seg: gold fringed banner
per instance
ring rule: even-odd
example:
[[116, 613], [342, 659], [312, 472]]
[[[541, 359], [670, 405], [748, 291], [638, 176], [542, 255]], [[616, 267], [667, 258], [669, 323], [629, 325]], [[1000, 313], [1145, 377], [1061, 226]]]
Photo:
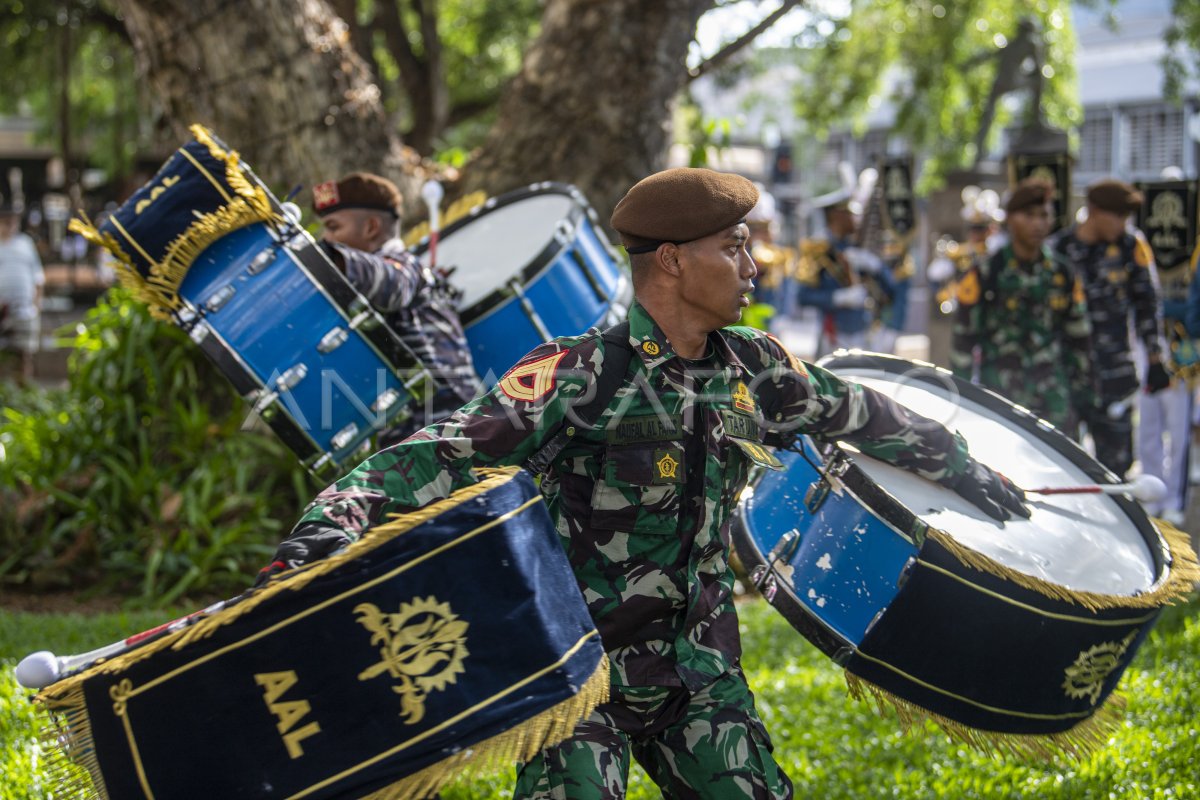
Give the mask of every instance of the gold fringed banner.
[[1200, 578], [1200, 567], [1187, 535], [1163, 520], [1153, 519], [1153, 523], [1166, 543], [1169, 554], [1167, 574], [1147, 591], [1134, 595], [1113, 595], [1072, 589], [1020, 572], [962, 544], [943, 531], [930, 527], [927, 536], [969, 568], [990, 574], [1052, 599], [1074, 604], [1093, 611], [1116, 608], [1159, 608], [1186, 598]]
[[[35, 699], [44, 715], [42, 740], [50, 750], [56, 786], [75, 797], [184, 796], [190, 789], [224, 797], [257, 769], [278, 779], [274, 796], [324, 797], [355, 789], [388, 800], [419, 800], [457, 776], [479, 774], [525, 759], [564, 740], [609, 695], [610, 666], [540, 494], [528, 473], [512, 468], [476, 471], [480, 481], [422, 509], [378, 527], [336, 555], [283, 574], [221, 608], [40, 690]], [[405, 637], [450, 659], [442, 674], [430, 674], [430, 658], [406, 660], [390, 648]], [[191, 689], [218, 683], [235, 687], [215, 698]], [[321, 733], [321, 759], [297, 760]], [[229, 765], [221, 774], [203, 770], [208, 761]], [[364, 715], [382, 715], [374, 726], [362, 726]], [[177, 764], [177, 752], [191, 752], [194, 761]], [[488, 629], [504, 619], [503, 636]], [[447, 684], [456, 684], [455, 693], [440, 694]], [[297, 648], [297, 640], [323, 644]], [[388, 708], [400, 718], [388, 725]]]
[[230, 233], [251, 224], [279, 220], [266, 189], [251, 180], [242, 167], [237, 152], [223, 148], [208, 129], [194, 124], [190, 129], [196, 140], [179, 149], [149, 182], [97, 228], [84, 214], [70, 222], [69, 229], [111, 253], [115, 260], [118, 279], [156, 318], [166, 319], [183, 304], [177, 292], [195, 259], [208, 247]]
[[431, 796], [449, 782], [495, 773], [517, 762], [527, 761], [544, 749], [555, 746], [571, 735], [578, 723], [609, 698], [610, 680], [608, 659], [605, 655], [595, 672], [575, 696], [513, 728], [428, 767], [388, 787], [366, 796], [365, 800], [422, 800]]
[[893, 694], [846, 670], [844, 674], [850, 696], [857, 700], [863, 700], [870, 696], [880, 716], [887, 717], [889, 712], [894, 713], [906, 734], [925, 721], [933, 722], [953, 740], [992, 757], [1010, 754], [1021, 758], [1048, 761], [1063, 757], [1074, 760], [1080, 759], [1104, 745], [1121, 722], [1126, 705], [1125, 697], [1115, 692], [1092, 714], [1067, 731], [1048, 734], [1017, 734], [973, 728], [929, 711]]

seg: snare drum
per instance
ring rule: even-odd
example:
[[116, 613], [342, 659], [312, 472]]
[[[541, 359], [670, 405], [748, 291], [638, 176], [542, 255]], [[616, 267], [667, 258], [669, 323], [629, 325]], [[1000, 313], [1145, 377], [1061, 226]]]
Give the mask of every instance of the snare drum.
[[[802, 436], [799, 451], [780, 454], [786, 470], [762, 474], [743, 496], [734, 533], [737, 550], [766, 596], [798, 630], [846, 669], [851, 689], [894, 702], [906, 720], [927, 715], [966, 740], [1042, 753], [1049, 743], [1071, 752], [1100, 742], [1111, 712], [1096, 717], [1164, 604], [1187, 593], [1196, 574], [1194, 557], [1184, 537], [1158, 529], [1136, 503], [1122, 496], [1068, 494], [1030, 500], [1031, 518], [998, 524], [954, 492], [843, 445], [824, 445]], [[966, 436], [974, 456], [1024, 487], [1061, 486], [1114, 481], [1105, 469], [1059, 432], [995, 394], [956, 379], [943, 370], [886, 356], [840, 353], [821, 363], [840, 377], [866, 385]]]
[[[580, 334], [592, 327], [607, 327], [623, 320], [632, 296], [632, 286], [600, 228], [596, 214], [578, 189], [564, 183], [542, 182], [491, 199], [441, 232], [436, 250], [437, 266], [453, 269], [449, 281], [462, 292], [460, 315], [478, 373], [490, 385], [533, 348], [555, 337]], [[423, 263], [429, 264], [428, 238], [414, 248]]]
[[412, 396], [423, 396], [431, 376], [364, 299], [352, 287], [313, 239], [302, 229], [253, 224], [228, 234], [204, 250], [191, 266], [178, 291], [183, 305], [174, 317], [253, 408], [309, 470], [325, 476], [341, 469], [370, 437], [410, 415]]

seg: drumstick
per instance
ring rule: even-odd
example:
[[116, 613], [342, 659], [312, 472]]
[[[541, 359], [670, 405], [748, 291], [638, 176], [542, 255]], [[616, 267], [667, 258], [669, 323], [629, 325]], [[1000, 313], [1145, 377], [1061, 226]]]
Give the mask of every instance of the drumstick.
[[121, 640], [84, 653], [60, 656], [48, 651], [38, 651], [27, 656], [19, 662], [14, 673], [20, 686], [31, 689], [41, 689], [59, 680], [72, 672], [84, 668], [101, 659], [117, 655], [161, 633], [174, 631], [187, 626], [193, 619], [220, 610], [231, 601], [220, 601], [202, 610], [163, 624]]
[[440, 225], [440, 203], [444, 195], [443, 186], [436, 180], [428, 180], [421, 189], [422, 198], [429, 210], [430, 222], [429, 267], [432, 271], [436, 266], [436, 250], [439, 237]]
[[1024, 490], [1026, 494], [1040, 494], [1044, 495], [1063, 494], [1130, 494], [1134, 499], [1144, 502], [1157, 502], [1166, 496], [1167, 490], [1163, 480], [1151, 475], [1140, 475], [1131, 482], [1112, 484], [1090, 484], [1073, 486], [1051, 487]]

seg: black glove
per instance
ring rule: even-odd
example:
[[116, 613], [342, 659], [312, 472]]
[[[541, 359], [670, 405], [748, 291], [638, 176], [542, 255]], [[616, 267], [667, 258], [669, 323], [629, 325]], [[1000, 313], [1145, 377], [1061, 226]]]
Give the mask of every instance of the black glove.
[[1149, 366], [1146, 377], [1146, 387], [1150, 393], [1155, 393], [1164, 389], [1168, 388], [1171, 382], [1171, 375], [1161, 362], [1154, 362], [1149, 364]]
[[271, 563], [259, 571], [254, 584], [255, 588], [264, 585], [272, 576], [289, 569], [293, 569], [314, 561], [327, 557], [351, 542], [350, 537], [341, 529], [313, 522], [307, 522], [298, 526], [278, 547]]
[[968, 461], [967, 469], [951, 487], [961, 496], [995, 519], [1002, 522], [1007, 521], [1014, 514], [1023, 518], [1030, 518], [1031, 511], [1023, 505], [1025, 498], [1024, 492], [1007, 478], [971, 457]]

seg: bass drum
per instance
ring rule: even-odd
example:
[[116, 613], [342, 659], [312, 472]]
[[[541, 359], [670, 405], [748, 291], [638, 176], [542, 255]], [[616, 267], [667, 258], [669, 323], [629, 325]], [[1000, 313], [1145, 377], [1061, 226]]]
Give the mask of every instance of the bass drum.
[[[1030, 496], [1031, 519], [997, 523], [954, 492], [843, 445], [827, 445], [802, 436], [798, 452], [780, 453], [786, 470], [762, 474], [744, 493], [733, 530], [737, 551], [767, 598], [803, 635], [846, 669], [852, 691], [892, 702], [907, 720], [928, 716], [968, 741], [1038, 752], [1083, 749], [1101, 742], [1110, 713], [1099, 714], [1163, 605], [1187, 593], [1198, 572], [1186, 535], [1151, 522], [1140, 506], [1125, 497], [1088, 494]], [[994, 394], [958, 380], [944, 370], [888, 356], [837, 353], [821, 363], [838, 376], [882, 392], [912, 410], [963, 433], [974, 456], [1026, 488], [1116, 481], [1102, 466], [1051, 426]]]
[[[458, 306], [476, 369], [487, 385], [491, 385], [526, 353], [554, 337], [579, 335], [593, 327], [605, 328], [623, 320], [632, 298], [632, 286], [601, 229], [595, 211], [575, 186], [545, 181], [490, 199], [442, 231], [435, 251], [437, 266], [450, 270], [449, 282], [463, 294]], [[429, 239], [425, 239], [413, 249], [423, 264], [429, 264]]]

